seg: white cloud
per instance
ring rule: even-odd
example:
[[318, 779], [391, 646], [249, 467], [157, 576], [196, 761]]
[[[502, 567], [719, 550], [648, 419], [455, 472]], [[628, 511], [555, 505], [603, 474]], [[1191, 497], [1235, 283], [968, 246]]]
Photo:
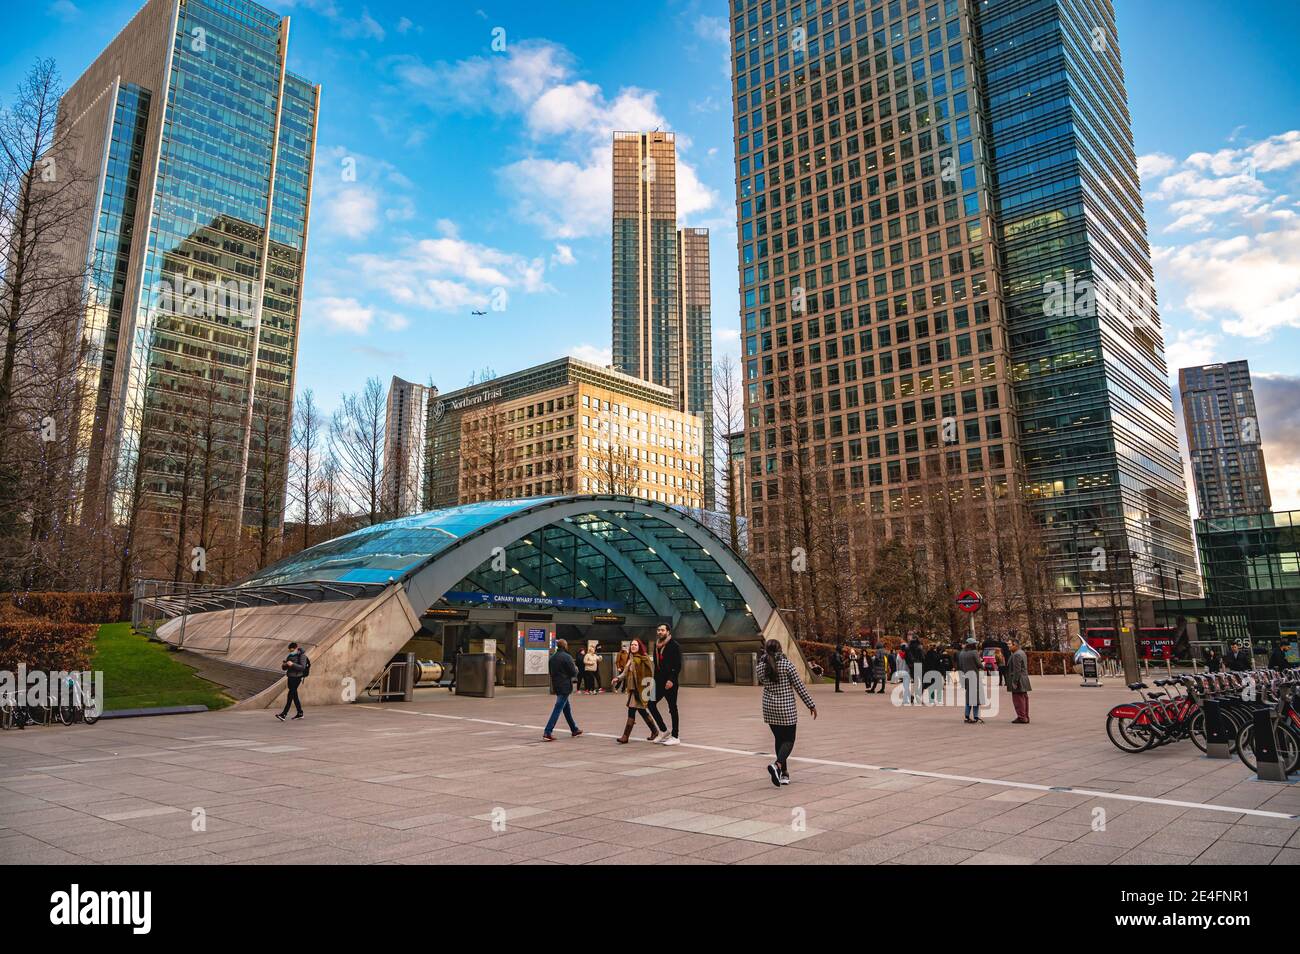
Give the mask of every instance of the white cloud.
[[1144, 183], [1167, 173], [1178, 163], [1174, 157], [1160, 153], [1156, 153], [1138, 157], [1138, 172], [1140, 178]]
[[53, 0], [47, 7], [47, 14], [56, 17], [64, 22], [70, 22], [78, 18], [81, 13], [80, 9], [70, 0]]
[[610, 228], [612, 167], [610, 149], [594, 148], [583, 163], [545, 158], [528, 158], [512, 163], [499, 171], [504, 183], [516, 197], [517, 211], [521, 218], [534, 224], [549, 238], [571, 239], [605, 232]]
[[577, 260], [570, 246], [563, 244], [556, 244], [555, 249], [551, 257], [550, 262], [551, 266], [568, 266], [576, 264]]
[[609, 346], [597, 346], [585, 343], [569, 348], [569, 356], [603, 367], [608, 367], [612, 362], [612, 352]]
[[1153, 249], [1153, 259], [1164, 275], [1175, 278], [1184, 290], [1181, 303], [1198, 319], [1219, 322], [1225, 334], [1258, 338], [1284, 327], [1300, 327], [1300, 220], [1293, 219], [1288, 225], [1271, 231], [1239, 234], [1226, 238], [1209, 238], [1177, 247]]
[[383, 221], [398, 222], [414, 218], [416, 211], [409, 193], [413, 185], [396, 167], [387, 161], [356, 152], [340, 145], [321, 150], [318, 156], [313, 179], [313, 233], [318, 227], [326, 233], [354, 240], [363, 239], [371, 235]]
[[328, 197], [322, 199], [323, 228], [327, 231], [353, 239], [363, 239], [376, 228], [379, 222], [379, 201], [376, 192], [370, 186], [353, 185], [341, 188]]
[[504, 305], [512, 289], [528, 293], [540, 293], [552, 290], [545, 280], [545, 262], [539, 258], [529, 258], [461, 239], [455, 224], [443, 219], [439, 224], [441, 236], [410, 241], [395, 255], [364, 253], [352, 256], [349, 261], [369, 287], [382, 292], [399, 305], [431, 311], [446, 311]]
[[[530, 141], [529, 153], [497, 171], [504, 189], [513, 196], [516, 214], [549, 238], [567, 239], [607, 233], [610, 227], [611, 141], [614, 130], [671, 129], [657, 104], [657, 93], [628, 86], [609, 97], [600, 86], [576, 75], [574, 58], [565, 47], [545, 40], [512, 41], [504, 53], [428, 65], [411, 56], [390, 60], [393, 72], [415, 98], [437, 111], [488, 111], [521, 117]], [[704, 185], [682, 153], [690, 150], [689, 138], [677, 134], [678, 215], [687, 216], [715, 207], [719, 195]]]
[[1169, 377], [1176, 381], [1178, 369], [1213, 363], [1216, 359], [1216, 348], [1220, 341], [1220, 336], [1194, 329], [1183, 329], [1176, 332], [1172, 340], [1167, 343], [1165, 351]]
[[330, 331], [364, 335], [369, 329], [375, 317], [374, 309], [363, 305], [356, 298], [324, 297], [314, 301], [308, 299], [305, 303], [305, 311], [308, 315], [319, 319]]

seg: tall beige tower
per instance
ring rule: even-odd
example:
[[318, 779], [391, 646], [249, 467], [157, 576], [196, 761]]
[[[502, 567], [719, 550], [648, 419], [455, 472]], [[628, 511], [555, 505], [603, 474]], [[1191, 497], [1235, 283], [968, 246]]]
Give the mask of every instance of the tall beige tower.
[[648, 132], [615, 132], [613, 143], [612, 354], [614, 369], [672, 389], [679, 410], [699, 416], [704, 422], [703, 463], [706, 483], [705, 508], [713, 507], [711, 323], [708, 229], [677, 229], [675, 140], [672, 132]]

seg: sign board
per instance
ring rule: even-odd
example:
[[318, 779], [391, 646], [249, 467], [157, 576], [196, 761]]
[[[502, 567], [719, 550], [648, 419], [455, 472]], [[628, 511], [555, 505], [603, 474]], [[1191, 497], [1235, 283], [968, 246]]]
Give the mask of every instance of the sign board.
[[1082, 674], [1085, 681], [1094, 682], [1098, 679], [1098, 659], [1094, 656], [1086, 656], [1081, 661]]
[[497, 649], [497, 640], [494, 638], [483, 638], [483, 653], [488, 654], [495, 654]]
[[982, 598], [979, 593], [971, 589], [965, 589], [956, 598], [956, 605], [962, 612], [973, 613], [979, 610], [983, 606]]
[[524, 675], [545, 675], [548, 673], [549, 653], [546, 649], [527, 649], [525, 653], [524, 668]]

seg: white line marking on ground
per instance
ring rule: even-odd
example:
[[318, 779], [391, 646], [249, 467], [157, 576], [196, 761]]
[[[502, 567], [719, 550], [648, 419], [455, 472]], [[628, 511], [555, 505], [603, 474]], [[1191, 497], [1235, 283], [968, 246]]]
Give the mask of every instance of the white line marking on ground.
[[[1300, 820], [1300, 815], [1256, 809], [1235, 807], [1162, 798], [1091, 790], [1067, 786], [1052, 786], [1034, 783], [953, 774], [797, 756], [791, 756], [789, 760], [802, 763], [860, 770], [886, 772], [917, 777], [1015, 788], [1041, 792], [1057, 792], [1085, 797], [1118, 800], [1288, 820]], [[739, 756], [770, 758], [772, 753], [690, 743], [679, 743], [683, 746], [699, 750]], [[357, 703], [360, 708], [437, 718], [473, 721], [490, 721], [451, 715], [393, 708]], [[539, 730], [544, 727], [517, 723], [493, 722], [499, 725]], [[583, 734], [601, 738], [618, 738], [613, 735], [583, 730]], [[642, 738], [631, 741], [649, 741]]]

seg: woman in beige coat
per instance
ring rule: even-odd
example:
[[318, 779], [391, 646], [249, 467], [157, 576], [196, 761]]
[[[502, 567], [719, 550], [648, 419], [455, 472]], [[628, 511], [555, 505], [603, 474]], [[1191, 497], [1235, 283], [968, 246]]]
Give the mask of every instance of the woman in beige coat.
[[647, 710], [650, 694], [653, 690], [653, 666], [644, 646], [639, 639], [633, 639], [629, 647], [629, 658], [622, 674], [623, 684], [627, 693], [627, 717], [623, 734], [615, 740], [620, 744], [627, 744], [638, 713], [651, 731], [650, 741], [655, 741], [658, 737], [659, 733]]

